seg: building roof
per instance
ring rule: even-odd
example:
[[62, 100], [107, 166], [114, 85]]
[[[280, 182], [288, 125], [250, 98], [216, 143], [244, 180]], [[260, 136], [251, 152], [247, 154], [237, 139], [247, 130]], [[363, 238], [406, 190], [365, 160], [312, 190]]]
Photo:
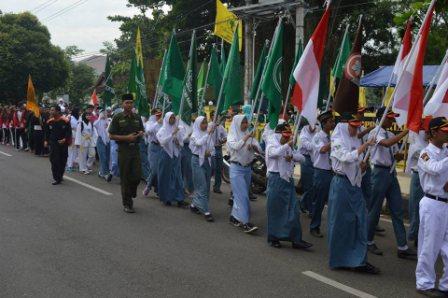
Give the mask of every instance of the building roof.
[[93, 55], [89, 57], [79, 61], [76, 63], [82, 63], [87, 65], [93, 68], [97, 76], [101, 75], [104, 72], [106, 63], [106, 56], [100, 55]]

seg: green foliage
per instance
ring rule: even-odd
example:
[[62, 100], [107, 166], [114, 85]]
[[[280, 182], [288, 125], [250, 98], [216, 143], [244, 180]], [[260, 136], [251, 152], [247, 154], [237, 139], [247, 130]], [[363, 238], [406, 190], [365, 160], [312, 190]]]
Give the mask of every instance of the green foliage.
[[33, 81], [38, 94], [41, 94], [64, 85], [69, 73], [69, 62], [63, 51], [50, 43], [50, 35], [46, 27], [41, 24], [35, 16], [29, 13], [21, 13], [19, 14], [0, 14], [0, 101], [4, 101], [17, 102], [25, 99], [26, 95], [26, 86], [28, 74], [32, 75]]

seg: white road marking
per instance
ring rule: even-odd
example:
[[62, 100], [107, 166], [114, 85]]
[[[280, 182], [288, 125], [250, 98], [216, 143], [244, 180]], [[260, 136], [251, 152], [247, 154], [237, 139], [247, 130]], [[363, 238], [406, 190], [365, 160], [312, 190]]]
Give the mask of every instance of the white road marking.
[[0, 151], [0, 154], [4, 155], [8, 157], [12, 157], [13, 156], [9, 154], [4, 152]]
[[376, 296], [371, 295], [367, 293], [361, 291], [345, 285], [311, 271], [304, 271], [306, 272], [302, 272], [302, 274], [326, 284], [336, 288], [352, 295], [362, 298], [376, 298]]
[[88, 184], [73, 178], [68, 176], [64, 175], [64, 179], [71, 181], [85, 187], [100, 193], [108, 196], [112, 196], [113, 194], [104, 190], [101, 189]]

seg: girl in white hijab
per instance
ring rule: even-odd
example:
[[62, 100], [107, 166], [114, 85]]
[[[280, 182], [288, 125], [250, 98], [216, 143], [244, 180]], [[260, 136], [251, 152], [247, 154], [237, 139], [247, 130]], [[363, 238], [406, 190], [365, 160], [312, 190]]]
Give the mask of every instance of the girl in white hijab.
[[344, 115], [345, 119], [348, 123], [339, 123], [336, 127], [331, 137], [331, 155], [332, 167], [335, 174], [332, 180], [330, 187], [328, 203], [328, 226], [329, 264], [332, 269], [339, 268], [352, 268], [360, 272], [375, 274], [379, 273], [378, 269], [367, 262], [367, 210], [361, 187], [362, 177], [367, 165], [363, 162], [363, 154], [371, 143], [370, 141], [363, 144], [361, 140], [357, 137], [358, 127], [363, 123], [350, 115]]
[[249, 222], [250, 216], [249, 189], [251, 182], [252, 169], [251, 164], [254, 159], [254, 155], [255, 151], [262, 152], [258, 141], [252, 137], [252, 133], [248, 131], [249, 124], [245, 115], [236, 115], [232, 121], [228, 136], [227, 147], [230, 154], [230, 178], [234, 201], [230, 218], [230, 222], [237, 227], [241, 226], [246, 233], [251, 233], [259, 229]]
[[212, 214], [210, 212], [208, 203], [209, 203], [211, 172], [211, 153], [214, 148], [212, 144], [210, 136], [213, 131], [213, 126], [207, 130], [208, 125], [207, 120], [204, 116], [199, 116], [195, 120], [189, 146], [191, 150], [192, 154], [191, 162], [193, 183], [194, 187], [194, 192], [190, 209], [193, 213], [200, 214], [200, 213], [204, 214], [206, 220], [210, 222], [214, 221]]
[[180, 152], [184, 137], [178, 126], [178, 121], [173, 112], [167, 112], [163, 120], [163, 124], [161, 128], [157, 133], [156, 136], [163, 150], [161, 150], [158, 165], [158, 194], [160, 199], [165, 205], [169, 206], [176, 201], [179, 207], [185, 207], [189, 205], [185, 203], [183, 182], [182, 180], [180, 158]]

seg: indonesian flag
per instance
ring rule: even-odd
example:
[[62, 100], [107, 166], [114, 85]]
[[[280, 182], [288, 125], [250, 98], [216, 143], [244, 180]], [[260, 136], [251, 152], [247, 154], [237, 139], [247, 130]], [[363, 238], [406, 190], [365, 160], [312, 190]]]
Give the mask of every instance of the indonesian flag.
[[428, 116], [439, 117], [446, 117], [448, 114], [448, 61], [446, 61], [444, 65], [440, 76], [437, 83], [437, 86], [431, 99], [430, 99], [425, 107], [424, 114]]
[[435, 4], [435, 0], [433, 0], [428, 10], [421, 28], [420, 27], [417, 43], [414, 45], [415, 49], [412, 49], [406, 62], [407, 63], [406, 67], [401, 74], [401, 78], [397, 84], [393, 104], [393, 110], [401, 115], [397, 118], [397, 122], [400, 126], [406, 124], [409, 130], [419, 133], [421, 120], [423, 112], [423, 100], [424, 96], [423, 77], [423, 65], [427, 42]]
[[317, 120], [317, 107], [319, 90], [320, 76], [320, 68], [322, 61], [327, 37], [329, 18], [330, 20], [330, 1], [328, 1], [326, 9], [321, 19], [309, 41], [293, 73], [296, 83], [291, 101], [291, 103], [301, 111], [301, 115], [308, 120], [310, 125], [314, 125]]
[[99, 101], [97, 95], [96, 90], [95, 88], [91, 96], [90, 104], [94, 106], [98, 106], [99, 105]]
[[394, 66], [393, 73], [393, 79], [392, 81], [396, 83], [397, 80], [403, 70], [406, 59], [408, 56], [411, 50], [412, 46], [412, 19], [409, 19], [407, 23], [405, 32], [403, 37], [402, 44], [399, 51], [396, 62]]

